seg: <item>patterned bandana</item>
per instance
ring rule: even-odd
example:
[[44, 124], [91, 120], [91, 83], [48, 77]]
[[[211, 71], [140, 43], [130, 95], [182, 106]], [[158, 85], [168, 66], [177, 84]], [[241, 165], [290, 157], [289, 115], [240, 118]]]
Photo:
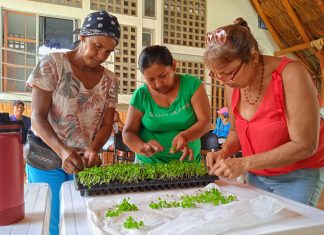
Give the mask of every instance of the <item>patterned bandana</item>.
[[118, 21], [116, 17], [102, 10], [102, 11], [95, 12], [91, 13], [85, 17], [83, 24], [81, 29], [78, 29], [73, 32], [77, 34], [79, 34], [78, 33], [83, 36], [95, 36], [100, 35], [109, 36], [115, 39], [117, 43], [118, 44], [120, 37], [120, 27]]

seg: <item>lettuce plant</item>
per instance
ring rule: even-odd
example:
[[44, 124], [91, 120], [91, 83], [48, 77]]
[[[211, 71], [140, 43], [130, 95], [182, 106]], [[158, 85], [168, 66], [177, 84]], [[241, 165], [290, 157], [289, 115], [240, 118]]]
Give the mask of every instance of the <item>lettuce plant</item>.
[[231, 195], [227, 196], [223, 196], [220, 191], [214, 188], [213, 189], [194, 195], [190, 195], [182, 196], [180, 201], [167, 201], [163, 199], [159, 198], [157, 202], [151, 202], [149, 205], [150, 208], [155, 209], [166, 208], [177, 207], [188, 208], [192, 208], [196, 207], [196, 203], [210, 203], [216, 206], [220, 204], [226, 204], [236, 200], [236, 196]]
[[107, 210], [106, 213], [106, 217], [116, 217], [120, 215], [125, 212], [132, 211], [137, 211], [138, 209], [138, 207], [134, 204], [129, 203], [130, 198], [124, 198], [121, 204], [118, 205], [115, 209], [111, 210]]
[[139, 228], [144, 226], [144, 222], [142, 221], [138, 222], [134, 220], [132, 216], [129, 216], [126, 220], [125, 222], [124, 220], [124, 227], [128, 229], [141, 229]]

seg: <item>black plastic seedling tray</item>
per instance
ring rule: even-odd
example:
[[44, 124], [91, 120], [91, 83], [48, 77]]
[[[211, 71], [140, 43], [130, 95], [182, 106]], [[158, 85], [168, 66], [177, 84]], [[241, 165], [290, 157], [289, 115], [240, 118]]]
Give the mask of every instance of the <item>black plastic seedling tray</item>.
[[178, 188], [186, 188], [191, 187], [204, 186], [210, 183], [215, 181], [219, 177], [215, 176], [205, 175], [207, 176], [187, 178], [164, 180], [158, 180], [144, 181], [133, 183], [111, 183], [97, 184], [91, 187], [89, 187], [79, 183], [75, 175], [74, 181], [76, 189], [80, 191], [81, 196], [87, 196], [105, 194], [123, 193], [127, 192], [146, 191], [167, 189]]

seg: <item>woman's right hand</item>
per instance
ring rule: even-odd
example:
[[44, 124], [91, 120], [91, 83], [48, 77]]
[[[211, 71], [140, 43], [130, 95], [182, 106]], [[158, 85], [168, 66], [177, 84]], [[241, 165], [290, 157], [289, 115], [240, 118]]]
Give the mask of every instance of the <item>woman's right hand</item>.
[[214, 164], [215, 165], [218, 160], [223, 159], [227, 157], [224, 151], [222, 150], [215, 152], [214, 151], [210, 152], [207, 153], [206, 158], [206, 165], [209, 170], [213, 168]]
[[76, 173], [84, 169], [85, 165], [83, 161], [81, 156], [74, 150], [70, 148], [66, 148], [61, 152], [60, 156], [62, 160], [62, 168], [67, 174], [71, 174]]
[[152, 156], [156, 153], [164, 150], [163, 146], [158, 142], [154, 140], [149, 140], [148, 142], [144, 143], [142, 147], [139, 151], [139, 154], [143, 155], [147, 157], [151, 157]]

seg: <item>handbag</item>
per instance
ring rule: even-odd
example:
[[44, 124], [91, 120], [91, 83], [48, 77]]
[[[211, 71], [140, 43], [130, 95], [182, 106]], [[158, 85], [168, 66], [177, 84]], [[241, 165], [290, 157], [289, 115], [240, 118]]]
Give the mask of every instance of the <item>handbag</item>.
[[62, 167], [62, 161], [60, 157], [40, 138], [33, 133], [33, 131], [29, 130], [27, 134], [27, 142], [24, 148], [26, 148], [26, 153], [24, 157], [27, 163], [33, 167], [43, 170], [50, 170], [57, 169]]

